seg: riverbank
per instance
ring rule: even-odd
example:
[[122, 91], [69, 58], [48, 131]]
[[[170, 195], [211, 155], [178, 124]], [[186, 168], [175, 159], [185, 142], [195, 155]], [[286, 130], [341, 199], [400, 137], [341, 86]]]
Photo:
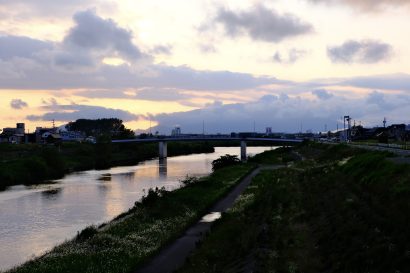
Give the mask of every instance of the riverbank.
[[57, 247], [49, 253], [9, 272], [128, 272], [134, 269], [145, 260], [182, 233], [187, 227], [198, 220], [209, 207], [222, 197], [245, 175], [253, 168], [251, 164], [246, 164], [215, 172], [208, 177], [197, 180], [193, 179], [186, 182], [188, 186], [171, 192], [166, 192], [160, 189], [152, 192], [132, 209], [119, 217], [111, 223], [98, 228], [92, 227], [84, 230], [74, 239]]
[[342, 145], [306, 144], [293, 149], [280, 149], [259, 155], [255, 160], [262, 162], [276, 162], [288, 158], [299, 158], [295, 161], [289, 161], [289, 168], [273, 171], [266, 171], [257, 176], [231, 209], [216, 222], [209, 236], [189, 258], [183, 268], [178, 272], [371, 272], [407, 272], [410, 267], [410, 235], [408, 231], [410, 227], [410, 172], [409, 165], [395, 164], [391, 153], [361, 150]]
[[[9, 186], [21, 184], [36, 184], [44, 182], [48, 180], [58, 179], [71, 172], [93, 169], [105, 169], [111, 167], [123, 165], [133, 165], [145, 160], [152, 159], [158, 156], [158, 149], [157, 144], [146, 143], [142, 144], [129, 143], [121, 144], [100, 143], [95, 145], [87, 143], [65, 143], [60, 147], [48, 146], [29, 144], [16, 145], [10, 144], [0, 144], [0, 190], [4, 189]], [[168, 156], [184, 155], [198, 153], [210, 153], [214, 152], [214, 148], [210, 143], [204, 142], [199, 143], [170, 143], [168, 146]]]

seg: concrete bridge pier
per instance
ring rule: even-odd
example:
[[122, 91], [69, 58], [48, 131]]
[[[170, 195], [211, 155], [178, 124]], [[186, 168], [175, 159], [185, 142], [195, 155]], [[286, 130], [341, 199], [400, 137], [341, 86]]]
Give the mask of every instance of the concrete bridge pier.
[[160, 141], [159, 144], [159, 159], [163, 159], [167, 158], [167, 142], [163, 141]]
[[247, 161], [247, 153], [246, 149], [247, 151], [246, 141], [243, 141], [242, 139], [241, 144], [241, 161], [243, 162]]

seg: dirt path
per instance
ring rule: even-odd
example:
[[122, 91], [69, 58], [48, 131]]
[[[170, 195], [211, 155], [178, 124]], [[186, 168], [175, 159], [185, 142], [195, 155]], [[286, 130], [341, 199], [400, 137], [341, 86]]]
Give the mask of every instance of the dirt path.
[[198, 222], [192, 226], [179, 238], [164, 249], [144, 266], [134, 272], [139, 273], [171, 273], [183, 265], [186, 259], [191, 252], [196, 249], [196, 245], [205, 237], [206, 233], [210, 231], [213, 221], [219, 218], [222, 212], [224, 212], [233, 205], [234, 202], [241, 193], [248, 187], [252, 180], [261, 170], [281, 168], [285, 166], [260, 166], [248, 175], [225, 197], [217, 202], [207, 214]]

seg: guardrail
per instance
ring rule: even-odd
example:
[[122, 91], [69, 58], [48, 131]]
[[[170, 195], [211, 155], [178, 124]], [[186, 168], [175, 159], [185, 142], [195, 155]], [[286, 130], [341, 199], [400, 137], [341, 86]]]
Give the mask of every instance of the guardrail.
[[360, 145], [377, 147], [388, 148], [406, 150], [410, 150], [410, 143], [408, 144], [390, 144], [380, 143], [362, 142], [351, 142], [348, 144], [355, 145]]

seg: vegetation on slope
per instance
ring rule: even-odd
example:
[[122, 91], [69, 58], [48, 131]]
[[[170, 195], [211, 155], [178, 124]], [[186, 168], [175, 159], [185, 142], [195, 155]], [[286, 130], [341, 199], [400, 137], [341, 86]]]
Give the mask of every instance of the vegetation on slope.
[[[256, 177], [251, 185], [235, 204], [234, 208], [224, 215], [214, 227], [210, 235], [190, 258], [181, 272], [237, 272], [250, 268], [257, 272], [408, 272], [410, 267], [410, 170], [407, 165], [398, 165], [389, 160], [391, 154], [353, 149], [345, 145], [332, 145], [304, 144], [291, 152], [301, 155], [305, 160], [295, 164], [293, 168], [265, 172]], [[281, 151], [274, 151], [262, 158], [277, 161]]]

